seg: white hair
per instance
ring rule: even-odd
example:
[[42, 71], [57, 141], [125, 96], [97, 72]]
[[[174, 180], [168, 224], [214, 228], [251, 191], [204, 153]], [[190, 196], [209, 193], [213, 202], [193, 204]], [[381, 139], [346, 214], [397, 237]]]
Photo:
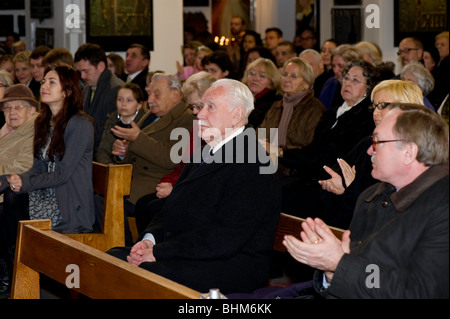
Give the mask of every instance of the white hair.
[[213, 83], [211, 87], [221, 86], [225, 88], [227, 92], [226, 93], [229, 98], [228, 100], [233, 110], [236, 107], [243, 107], [246, 118], [254, 108], [254, 98], [252, 93], [246, 85], [239, 81], [231, 79], [223, 78], [225, 79], [220, 79]]
[[317, 51], [313, 49], [304, 49], [299, 55], [300, 58], [302, 58], [302, 56], [308, 53], [310, 53], [316, 60], [319, 64], [321, 62], [322, 58], [321, 54]]
[[176, 75], [167, 73], [156, 73], [152, 76], [151, 81], [154, 82], [155, 82], [159, 80], [160, 79], [165, 79], [168, 81], [169, 87], [177, 90], [181, 92], [181, 84], [180, 80]]

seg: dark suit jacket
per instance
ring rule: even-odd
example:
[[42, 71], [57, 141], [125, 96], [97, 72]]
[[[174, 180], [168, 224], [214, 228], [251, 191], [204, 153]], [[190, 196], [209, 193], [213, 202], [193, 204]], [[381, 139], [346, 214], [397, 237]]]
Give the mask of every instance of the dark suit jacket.
[[139, 85], [144, 95], [145, 101], [148, 99], [148, 95], [145, 89], [147, 84], [146, 83], [147, 76], [149, 71], [148, 71], [147, 67], [146, 69], [142, 70], [131, 82], [136, 84]]
[[[157, 263], [145, 263], [145, 268], [200, 291], [207, 291], [211, 288], [219, 288], [222, 293], [239, 292], [248, 292], [264, 286], [267, 279], [275, 231], [280, 211], [280, 189], [275, 174], [261, 174], [262, 163], [253, 163], [248, 157], [241, 163], [236, 163], [236, 158], [250, 145], [261, 147], [254, 136], [249, 139], [251, 143], [238, 144], [244, 140], [244, 132], [220, 149], [214, 156], [215, 162], [201, 164], [191, 163], [186, 165], [160, 213], [156, 215], [144, 233], [152, 233], [157, 241], [153, 250]], [[225, 162], [225, 156], [234, 147], [232, 159], [234, 163]]]
[[33, 77], [28, 86], [32, 91], [37, 101], [40, 101], [40, 90], [41, 84], [38, 82], [37, 82]]
[[93, 100], [90, 102], [92, 87], [86, 86], [83, 90], [83, 101], [85, 110], [94, 120], [94, 154], [96, 154], [99, 145], [102, 137], [104, 127], [108, 114], [117, 110], [116, 101], [117, 91], [123, 86], [124, 82], [112, 74], [110, 70], [106, 69], [99, 78], [97, 86]]

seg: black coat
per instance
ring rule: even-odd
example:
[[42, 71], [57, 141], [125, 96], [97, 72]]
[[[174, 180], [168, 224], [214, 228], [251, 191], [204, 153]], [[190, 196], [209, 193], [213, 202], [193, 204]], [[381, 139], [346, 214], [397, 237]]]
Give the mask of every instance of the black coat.
[[[186, 165], [160, 213], [156, 215], [144, 233], [152, 233], [157, 241], [153, 251], [157, 263], [146, 263], [142, 267], [200, 291], [206, 292], [211, 288], [219, 288], [222, 293], [241, 292], [249, 292], [264, 286], [267, 279], [276, 226], [279, 218], [281, 196], [276, 174], [264, 174], [261, 170], [263, 164], [252, 161], [250, 157], [244, 159], [243, 163], [236, 163], [239, 156], [251, 145], [261, 148], [254, 135], [244, 143], [244, 133], [225, 144], [214, 156], [214, 163], [191, 163]], [[232, 147], [233, 163], [226, 161], [225, 154], [229, 155]]]
[[147, 101], [148, 97], [148, 95], [146, 89], [145, 89], [147, 85], [147, 76], [149, 72], [148, 72], [147, 68], [143, 70], [130, 82], [137, 84], [138, 85], [139, 85], [144, 95], [144, 100]]
[[255, 98], [254, 106], [254, 110], [250, 114], [248, 120], [249, 124], [256, 128], [262, 123], [264, 119], [266, 114], [273, 104], [275, 102], [281, 99], [283, 97], [278, 94], [276, 90], [270, 90], [265, 94], [261, 97]]
[[[333, 276], [329, 289], [322, 292], [325, 297], [353, 299], [359, 298], [408, 299], [416, 298], [425, 299], [449, 298], [449, 187], [448, 164], [431, 167], [408, 185], [397, 191], [393, 186], [387, 183], [378, 183], [365, 190], [358, 199], [354, 217], [349, 228], [351, 232], [350, 252], [342, 257]], [[374, 282], [379, 282], [379, 288], [372, 287]], [[322, 276], [320, 275], [315, 278], [321, 280]]]
[[342, 157], [352, 150], [362, 139], [372, 134], [375, 127], [372, 113], [368, 108], [371, 102], [369, 96], [339, 117], [337, 124], [333, 127], [336, 120], [336, 115], [339, 105], [325, 112], [316, 128], [313, 141], [308, 145], [300, 150], [296, 149], [286, 150], [284, 153], [284, 157], [281, 161], [284, 166], [297, 170], [299, 175], [303, 175], [316, 178], [323, 177], [323, 171], [322, 167], [326, 165], [331, 167], [335, 165], [337, 157]]
[[123, 86], [124, 82], [112, 74], [110, 70], [107, 69], [100, 75], [94, 96], [91, 103], [91, 97], [92, 87], [86, 86], [83, 90], [84, 111], [94, 119], [94, 154], [96, 154], [99, 145], [102, 137], [105, 124], [108, 114], [117, 111], [116, 100], [118, 90]]
[[[367, 188], [377, 182], [371, 175], [372, 167], [371, 156], [366, 152], [371, 145], [371, 135], [365, 138], [349, 153], [342, 158], [351, 166], [355, 166], [356, 172], [355, 179], [345, 190], [344, 194], [340, 195], [336, 195], [325, 190], [321, 191], [321, 200], [324, 208], [324, 213], [323, 220], [329, 225], [344, 229], [347, 229], [351, 221], [357, 200], [360, 194]], [[341, 175], [344, 187], [345, 183], [342, 173], [338, 164], [331, 168]]]

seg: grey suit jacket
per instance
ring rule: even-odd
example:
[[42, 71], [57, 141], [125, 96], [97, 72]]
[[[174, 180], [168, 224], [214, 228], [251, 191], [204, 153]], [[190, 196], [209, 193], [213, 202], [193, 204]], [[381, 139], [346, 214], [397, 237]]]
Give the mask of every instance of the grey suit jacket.
[[[63, 158], [55, 157], [55, 172], [47, 172], [47, 168], [45, 162], [35, 157], [33, 167], [28, 171], [20, 175], [23, 184], [21, 193], [26, 193], [32, 190], [51, 187], [55, 188], [58, 205], [62, 216], [62, 221], [53, 230], [68, 233], [91, 232], [95, 220], [94, 197], [92, 182], [93, 133], [93, 127], [91, 121], [85, 116], [79, 116], [75, 115], [69, 121], [67, 125], [64, 137], [65, 147], [65, 153]], [[1, 184], [0, 188], [0, 192], [10, 185], [6, 180], [6, 175], [2, 175], [0, 179]]]

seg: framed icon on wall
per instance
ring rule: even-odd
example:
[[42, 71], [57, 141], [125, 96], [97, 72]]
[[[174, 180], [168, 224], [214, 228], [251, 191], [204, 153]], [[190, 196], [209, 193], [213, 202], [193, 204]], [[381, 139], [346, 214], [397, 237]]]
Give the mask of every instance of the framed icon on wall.
[[394, 0], [394, 46], [397, 46], [403, 38], [413, 36], [418, 38], [423, 43], [425, 47], [434, 46], [435, 36], [440, 32], [449, 30], [448, 11], [448, 5], [447, 0], [417, 0], [413, 1], [409, 0]]
[[86, 31], [87, 42], [97, 43], [103, 47], [105, 51], [126, 51], [129, 46], [133, 43], [141, 43], [153, 51], [153, 9], [152, 0], [86, 0], [86, 21], [87, 33]]

